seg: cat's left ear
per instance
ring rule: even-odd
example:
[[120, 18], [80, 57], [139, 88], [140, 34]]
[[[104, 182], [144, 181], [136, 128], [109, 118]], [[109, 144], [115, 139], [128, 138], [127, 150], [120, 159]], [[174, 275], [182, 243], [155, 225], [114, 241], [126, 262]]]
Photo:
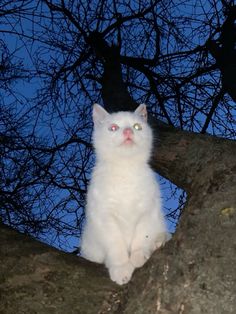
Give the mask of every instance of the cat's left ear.
[[102, 124], [105, 119], [109, 114], [103, 107], [98, 104], [95, 103], [93, 106], [93, 121], [95, 125], [100, 124]]
[[135, 111], [135, 113], [139, 115], [146, 123], [147, 121], [147, 112], [146, 105], [144, 104], [140, 104]]

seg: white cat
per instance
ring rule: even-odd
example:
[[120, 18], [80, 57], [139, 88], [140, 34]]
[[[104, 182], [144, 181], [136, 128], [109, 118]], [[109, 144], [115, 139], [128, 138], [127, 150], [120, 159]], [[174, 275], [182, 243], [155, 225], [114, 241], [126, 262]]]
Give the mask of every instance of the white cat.
[[99, 263], [104, 263], [109, 270], [110, 278], [118, 284], [124, 284], [129, 281], [135, 268], [140, 267], [147, 261], [153, 251], [165, 243], [171, 237], [167, 231], [161, 207], [160, 189], [153, 172], [148, 164], [152, 146], [152, 132], [147, 123], [147, 114], [146, 107], [143, 103], [133, 112], [121, 112], [110, 114], [96, 103], [93, 109], [93, 118], [94, 124], [93, 141], [96, 153], [96, 164], [93, 171], [87, 197], [86, 222], [82, 238], [81, 251], [82, 256], [89, 260]]

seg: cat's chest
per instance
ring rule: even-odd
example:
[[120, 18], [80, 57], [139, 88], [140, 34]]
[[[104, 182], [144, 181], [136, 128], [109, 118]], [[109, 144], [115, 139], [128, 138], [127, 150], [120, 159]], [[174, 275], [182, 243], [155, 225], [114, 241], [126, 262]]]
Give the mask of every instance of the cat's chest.
[[131, 168], [100, 169], [100, 171], [95, 172], [93, 181], [97, 196], [106, 199], [106, 201], [117, 206], [118, 203], [120, 207], [125, 206], [137, 206], [137, 204], [142, 205], [142, 204], [150, 194], [154, 188], [155, 182], [153, 181], [153, 177], [149, 168], [137, 168], [129, 169]]
[[94, 173], [95, 178], [106, 185], [116, 187], [121, 189], [124, 188], [134, 188], [138, 185], [142, 183], [145, 179], [147, 180], [150, 176], [150, 172], [148, 168], [143, 168], [133, 167], [135, 168], [124, 167], [120, 166], [122, 167], [116, 167], [114, 168], [110, 167], [102, 169], [100, 169]]

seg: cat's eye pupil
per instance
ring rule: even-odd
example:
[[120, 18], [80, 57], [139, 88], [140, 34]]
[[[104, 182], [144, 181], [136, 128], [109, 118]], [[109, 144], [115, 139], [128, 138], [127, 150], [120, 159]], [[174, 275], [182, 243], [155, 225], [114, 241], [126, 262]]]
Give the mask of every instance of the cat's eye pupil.
[[108, 128], [110, 132], [111, 130], [113, 132], [118, 130], [119, 128], [119, 126], [115, 124], [113, 124]]
[[133, 126], [134, 129], [137, 130], [142, 130], [142, 127], [140, 123], [135, 123]]

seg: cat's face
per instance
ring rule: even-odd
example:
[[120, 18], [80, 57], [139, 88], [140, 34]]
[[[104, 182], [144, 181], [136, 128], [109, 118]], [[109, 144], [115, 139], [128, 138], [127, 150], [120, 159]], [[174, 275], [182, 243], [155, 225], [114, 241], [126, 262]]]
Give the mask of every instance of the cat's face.
[[142, 104], [133, 112], [121, 112], [110, 114], [99, 105], [95, 104], [93, 111], [94, 131], [93, 135], [94, 145], [96, 150], [97, 156], [101, 159], [107, 160], [117, 158], [135, 158], [145, 160], [149, 158], [152, 142], [152, 133], [150, 128], [147, 123], [147, 115], [146, 106]]

